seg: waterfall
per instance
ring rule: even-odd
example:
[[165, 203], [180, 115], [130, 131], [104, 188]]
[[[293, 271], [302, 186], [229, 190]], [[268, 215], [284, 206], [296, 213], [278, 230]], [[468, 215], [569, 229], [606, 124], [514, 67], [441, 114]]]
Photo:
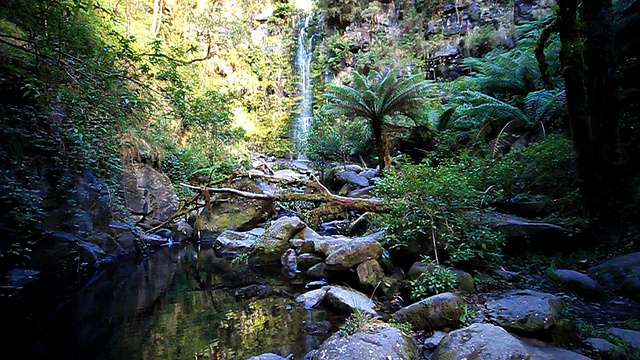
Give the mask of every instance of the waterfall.
[[307, 140], [311, 125], [312, 119], [312, 101], [313, 97], [311, 83], [310, 69], [312, 57], [312, 50], [313, 35], [308, 35], [309, 24], [313, 16], [312, 12], [308, 12], [303, 23], [301, 23], [298, 35], [296, 59], [296, 65], [300, 78], [300, 93], [301, 97], [300, 108], [300, 112], [295, 119], [293, 129], [293, 139], [298, 160], [307, 160], [304, 151], [304, 147]]

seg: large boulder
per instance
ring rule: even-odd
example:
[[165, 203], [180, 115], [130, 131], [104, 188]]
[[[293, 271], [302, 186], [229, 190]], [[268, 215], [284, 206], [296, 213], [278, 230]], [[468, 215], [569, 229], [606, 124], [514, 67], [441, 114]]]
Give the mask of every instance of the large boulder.
[[[194, 226], [200, 233], [200, 237], [211, 237], [227, 229], [239, 231], [245, 231], [256, 227], [263, 219], [267, 215], [273, 211], [273, 204], [271, 200], [255, 200], [229, 195], [220, 195], [220, 199], [224, 201], [215, 202], [210, 208], [204, 207], [197, 218], [193, 220]], [[249, 179], [244, 178], [230, 185], [232, 188], [243, 191], [262, 194], [265, 190], [254, 181]]]
[[178, 210], [179, 199], [176, 194], [169, 178], [156, 170], [148, 164], [134, 163], [126, 168], [122, 175], [125, 204], [130, 210], [137, 224], [145, 228], [150, 228], [159, 224], [165, 221]]
[[521, 342], [502, 328], [491, 324], [480, 323], [476, 323], [467, 327], [452, 331], [441, 341], [431, 359], [436, 360], [482, 360], [486, 359], [499, 360], [521, 360], [530, 359], [530, 355]]
[[259, 264], [263, 264], [276, 263], [280, 261], [281, 257], [287, 249], [291, 247], [290, 240], [307, 227], [298, 217], [292, 216], [286, 217], [282, 217], [273, 222], [263, 235], [256, 240], [252, 247], [251, 254], [253, 261]]
[[489, 300], [486, 305], [487, 313], [490, 320], [508, 330], [523, 333], [535, 333], [549, 331], [553, 327], [559, 324], [561, 319], [561, 312], [563, 305], [561, 299], [552, 294], [542, 293], [530, 290], [514, 290], [505, 293], [497, 299]]
[[377, 328], [369, 332], [363, 331], [359, 331], [350, 335], [337, 332], [326, 340], [310, 359], [314, 360], [395, 360], [418, 359], [418, 353], [417, 348], [412, 338], [398, 329], [387, 325], [379, 324]]
[[435, 295], [405, 307], [397, 311], [392, 317], [399, 322], [409, 322], [414, 330], [433, 330], [451, 326], [457, 326], [464, 312], [463, 305], [464, 303], [460, 296], [450, 292]]
[[383, 252], [382, 246], [377, 240], [377, 235], [366, 236], [354, 238], [339, 248], [328, 255], [325, 262], [330, 268], [341, 269], [347, 269], [369, 260], [380, 258]]
[[504, 233], [507, 238], [525, 238], [558, 237], [569, 232], [567, 229], [555, 224], [544, 222], [535, 221], [509, 214], [494, 213], [486, 219], [496, 228]]
[[593, 267], [588, 270], [588, 274], [595, 279], [601, 284], [616, 292], [640, 299], [640, 252], [636, 252], [620, 256], [615, 257], [599, 265]]

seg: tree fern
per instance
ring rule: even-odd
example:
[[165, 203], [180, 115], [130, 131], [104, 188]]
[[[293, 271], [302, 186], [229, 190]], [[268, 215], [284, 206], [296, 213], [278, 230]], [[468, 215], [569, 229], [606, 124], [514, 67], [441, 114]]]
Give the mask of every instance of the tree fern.
[[351, 85], [329, 84], [325, 96], [328, 101], [328, 111], [357, 117], [361, 117], [369, 119], [378, 148], [379, 162], [381, 169], [388, 165], [389, 159], [385, 159], [389, 152], [386, 142], [386, 134], [381, 130], [385, 117], [396, 114], [404, 115], [414, 120], [427, 114], [423, 111], [423, 106], [429, 96], [433, 92], [434, 84], [426, 80], [423, 73], [414, 74], [404, 77], [398, 77], [396, 68], [382, 74], [372, 69], [366, 77], [353, 70]]

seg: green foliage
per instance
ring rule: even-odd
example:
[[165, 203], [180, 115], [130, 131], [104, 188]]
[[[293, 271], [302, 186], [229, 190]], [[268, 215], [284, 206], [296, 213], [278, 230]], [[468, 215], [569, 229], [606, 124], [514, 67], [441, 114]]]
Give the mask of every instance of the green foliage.
[[336, 161], [341, 161], [345, 162], [353, 156], [370, 152], [370, 144], [369, 140], [371, 136], [367, 123], [360, 119], [356, 119], [345, 121], [343, 117], [336, 117], [324, 114], [320, 111], [315, 114], [307, 144], [307, 154], [311, 160]]
[[269, 20], [271, 22], [278, 24], [284, 23], [289, 17], [294, 8], [293, 4], [288, 2], [284, 2], [276, 1], [275, 4], [275, 8]]
[[527, 94], [519, 105], [515, 106], [490, 95], [477, 91], [463, 91], [454, 99], [450, 99], [448, 111], [443, 112], [438, 122], [439, 131], [450, 129], [466, 135], [471, 145], [478, 144], [484, 147], [488, 144], [492, 155], [504, 153], [525, 133], [539, 132], [543, 134], [550, 130], [561, 128], [560, 121], [566, 113], [565, 95], [563, 91], [538, 90]]
[[469, 319], [473, 318], [476, 314], [475, 310], [469, 309], [469, 307], [467, 303], [462, 303], [461, 307], [463, 311], [459, 318], [459, 322], [464, 325]]
[[424, 74], [420, 73], [398, 78], [398, 69], [394, 68], [385, 73], [381, 74], [374, 70], [370, 71], [367, 78], [356, 71], [352, 71], [352, 86], [340, 84], [329, 84], [324, 96], [328, 103], [323, 110], [329, 114], [344, 115], [368, 119], [376, 141], [378, 153], [378, 158], [380, 169], [384, 168], [389, 159], [384, 159], [389, 150], [383, 128], [384, 118], [393, 115], [403, 115], [412, 119], [416, 119], [427, 116], [423, 106], [434, 87], [431, 82], [424, 80]]
[[390, 208], [389, 213], [383, 216], [383, 221], [386, 225], [386, 245], [392, 248], [420, 248], [426, 254], [438, 256], [437, 251], [441, 249], [445, 250], [447, 262], [451, 264], [466, 263], [475, 263], [480, 266], [494, 264], [500, 259], [501, 253], [500, 247], [504, 240], [502, 235], [492, 229], [484, 218], [487, 211], [483, 206], [490, 202], [494, 195], [474, 186], [480, 169], [480, 164], [467, 156], [456, 161], [448, 160], [434, 167], [426, 161], [417, 165], [401, 163], [392, 169], [377, 185], [376, 192]]
[[426, 271], [420, 274], [418, 278], [410, 280], [411, 290], [411, 296], [414, 301], [416, 301], [454, 289], [458, 282], [456, 275], [449, 269], [445, 267], [442, 267], [432, 262], [432, 266]]
[[374, 330], [376, 326], [380, 326], [376, 319], [371, 316], [370, 314], [365, 312], [359, 308], [354, 308], [353, 311], [345, 321], [345, 322], [339, 331], [340, 335], [344, 337], [352, 335], [358, 332], [370, 332]]
[[581, 215], [580, 207], [575, 205], [580, 203], [580, 198], [578, 192], [578, 182], [573, 155], [572, 142], [564, 136], [558, 135], [548, 135], [547, 137], [522, 148], [516, 149], [501, 157], [489, 160], [482, 176], [478, 178], [481, 182], [481, 186], [487, 188], [492, 186], [500, 189], [501, 201], [516, 201], [535, 200], [540, 202], [540, 207], [544, 208], [552, 218], [547, 219], [569, 224], [577, 220], [577, 216]]
[[394, 327], [400, 330], [406, 334], [410, 336], [412, 336], [413, 333], [412, 328], [412, 324], [409, 322], [401, 322], [394, 318], [389, 319], [389, 325]]
[[349, 41], [344, 38], [340, 32], [335, 32], [327, 38], [325, 43], [328, 49], [328, 58], [324, 61], [334, 70], [338, 70], [342, 68], [346, 59], [350, 53], [350, 45]]

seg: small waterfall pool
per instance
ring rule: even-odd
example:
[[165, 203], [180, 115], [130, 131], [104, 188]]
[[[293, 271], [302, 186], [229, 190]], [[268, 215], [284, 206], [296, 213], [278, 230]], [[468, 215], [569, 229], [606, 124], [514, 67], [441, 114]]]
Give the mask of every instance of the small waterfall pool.
[[165, 248], [140, 259], [127, 259], [103, 267], [91, 274], [79, 276], [74, 284], [65, 279], [53, 278], [41, 283], [30, 284], [17, 294], [2, 297], [2, 318], [8, 333], [2, 336], [6, 351], [10, 349], [14, 359], [243, 359], [270, 351], [285, 356], [292, 354], [297, 360], [316, 347], [342, 324], [345, 318], [326, 309], [305, 309], [295, 303], [295, 295], [309, 290], [281, 274], [280, 269], [253, 268], [237, 265], [217, 256], [205, 243]]

